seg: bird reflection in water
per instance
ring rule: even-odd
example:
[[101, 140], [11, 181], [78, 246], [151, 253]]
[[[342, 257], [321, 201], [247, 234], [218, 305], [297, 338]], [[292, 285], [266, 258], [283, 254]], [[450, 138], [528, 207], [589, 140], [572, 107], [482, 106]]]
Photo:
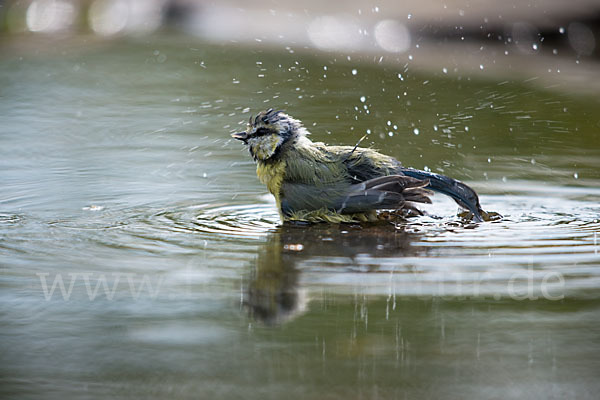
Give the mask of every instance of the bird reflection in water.
[[[319, 263], [323, 258], [340, 260], [340, 269], [359, 265], [355, 257], [367, 255], [372, 258], [389, 257], [401, 257], [415, 254], [421, 250], [410, 243], [419, 237], [414, 233], [405, 231], [403, 226], [395, 226], [389, 223], [381, 223], [364, 225], [338, 224], [334, 225], [326, 224], [305, 225], [301, 226], [285, 223], [270, 235], [260, 250], [248, 284], [245, 290], [244, 303], [251, 318], [269, 325], [275, 325], [291, 320], [306, 311], [308, 300], [299, 282], [303, 265]], [[376, 263], [366, 271], [377, 270]], [[364, 269], [364, 263], [359, 264]]]

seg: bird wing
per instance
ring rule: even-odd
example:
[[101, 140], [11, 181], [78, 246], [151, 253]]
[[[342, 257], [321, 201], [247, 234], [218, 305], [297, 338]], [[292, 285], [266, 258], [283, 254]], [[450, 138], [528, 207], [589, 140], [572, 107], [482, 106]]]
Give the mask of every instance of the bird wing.
[[[375, 179], [388, 176], [401, 176], [412, 177], [419, 181], [428, 181], [429, 185], [425, 188], [441, 193], [450, 197], [460, 206], [472, 212], [475, 221], [482, 221], [486, 212], [481, 208], [476, 192], [466, 184], [446, 176], [429, 172], [404, 167], [394, 158], [380, 153], [372, 149], [347, 146], [328, 146], [319, 142], [305, 148], [311, 151], [310, 157], [304, 157], [300, 152], [298, 157], [289, 158], [287, 173], [291, 173], [289, 181], [307, 183], [297, 194], [301, 197], [306, 194], [305, 208], [299, 208], [310, 210], [319, 209], [311, 204], [336, 204], [339, 208], [338, 200], [351, 194], [351, 199], [347, 204], [356, 204], [357, 208], [365, 207], [370, 204], [372, 209], [385, 208], [383, 202], [378, 206], [379, 197], [370, 191], [366, 195], [366, 199], [356, 195], [350, 188]], [[392, 201], [393, 195], [386, 195], [382, 201], [387, 205]], [[302, 180], [311, 175], [314, 179], [310, 182]], [[319, 201], [321, 194], [325, 200]], [[311, 174], [308, 170], [317, 172]]]
[[423, 171], [411, 168], [402, 167], [400, 163], [395, 159], [377, 152], [371, 149], [352, 148], [346, 146], [338, 148], [338, 151], [344, 159], [344, 163], [351, 178], [355, 181], [364, 181], [378, 177], [388, 175], [402, 175], [410, 177], [423, 181], [429, 181], [428, 189], [441, 193], [450, 197], [461, 207], [470, 211], [473, 215], [475, 221], [481, 222], [486, 214], [480, 205], [477, 193], [470, 187], [462, 182], [446, 176], [430, 172]]
[[432, 193], [423, 188], [429, 184], [428, 182], [405, 176], [391, 175], [376, 178], [356, 184], [350, 185], [344, 182], [336, 184], [321, 186], [284, 182], [281, 188], [281, 206], [284, 214], [289, 215], [297, 211], [326, 209], [343, 214], [350, 214], [382, 209], [396, 209], [403, 208], [407, 202], [432, 203], [428, 197]]

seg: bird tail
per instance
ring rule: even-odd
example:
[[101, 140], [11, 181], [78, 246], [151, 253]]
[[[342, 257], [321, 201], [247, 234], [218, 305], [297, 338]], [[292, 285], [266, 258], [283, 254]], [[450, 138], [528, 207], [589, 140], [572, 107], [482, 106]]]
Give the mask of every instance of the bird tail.
[[428, 180], [429, 184], [426, 188], [446, 195], [450, 197], [461, 207], [470, 211], [473, 215], [473, 219], [478, 222], [482, 222], [485, 214], [480, 205], [478, 197], [475, 191], [467, 185], [457, 180], [439, 174], [408, 168], [403, 168], [399, 170], [404, 175], [421, 180]]

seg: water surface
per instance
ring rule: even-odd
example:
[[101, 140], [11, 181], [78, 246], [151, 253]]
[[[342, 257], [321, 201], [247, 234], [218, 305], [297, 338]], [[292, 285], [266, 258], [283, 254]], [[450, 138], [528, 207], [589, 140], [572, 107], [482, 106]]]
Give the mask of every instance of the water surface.
[[[303, 49], [249, 48], [211, 45], [181, 36], [139, 40], [26, 46], [2, 55], [0, 105], [0, 256], [2, 267], [1, 390], [4, 398], [132, 398], [342, 398], [596, 398], [600, 365], [600, 261], [598, 239], [600, 228], [600, 123], [598, 99], [539, 89], [524, 75], [509, 81], [447, 74], [427, 74], [390, 59], [382, 64], [373, 56], [322, 54]], [[254, 113], [269, 107], [282, 108], [305, 123], [315, 141], [352, 145], [368, 131], [364, 144], [382, 150], [411, 166], [451, 175], [472, 185], [480, 194], [483, 208], [502, 214], [502, 220], [477, 225], [460, 220], [454, 203], [437, 194], [426, 215], [400, 224], [281, 226], [273, 201], [255, 176], [254, 166], [245, 148], [228, 137]]]

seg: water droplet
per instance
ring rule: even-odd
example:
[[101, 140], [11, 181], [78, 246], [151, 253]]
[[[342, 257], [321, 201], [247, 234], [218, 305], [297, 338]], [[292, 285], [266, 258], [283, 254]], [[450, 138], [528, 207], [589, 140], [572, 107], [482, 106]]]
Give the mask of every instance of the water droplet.
[[419, 130], [418, 128], [414, 128], [413, 132], [415, 135], [419, 135]]
[[352, 69], [351, 73], [353, 74], [351, 75], [357, 75], [358, 72], [357, 69]]
[[537, 50], [538, 50], [538, 45], [534, 43], [533, 45], [532, 43], [532, 47], [534, 51]]
[[360, 100], [363, 104], [366, 100], [366, 97], [365, 96], [361, 96], [360, 99]]
[[483, 70], [484, 68], [483, 64], [480, 64], [479, 68], [481, 69], [479, 70]]
[[565, 32], [565, 28], [563, 27], [559, 27], [559, 32], [560, 34], [564, 34]]
[[576, 171], [573, 175], [575, 179], [578, 179], [578, 174]]
[[448, 71], [447, 68], [443, 67], [445, 68], [442, 68], [443, 73], [446, 74], [447, 74]]
[[433, 126], [434, 131], [438, 131], [438, 126], [436, 125]]
[[388, 136], [392, 137], [393, 136], [393, 132], [389, 131], [391, 132], [388, 132]]
[[400, 80], [404, 80], [404, 79], [401, 73], [397, 73], [399, 74], [397, 75]]

